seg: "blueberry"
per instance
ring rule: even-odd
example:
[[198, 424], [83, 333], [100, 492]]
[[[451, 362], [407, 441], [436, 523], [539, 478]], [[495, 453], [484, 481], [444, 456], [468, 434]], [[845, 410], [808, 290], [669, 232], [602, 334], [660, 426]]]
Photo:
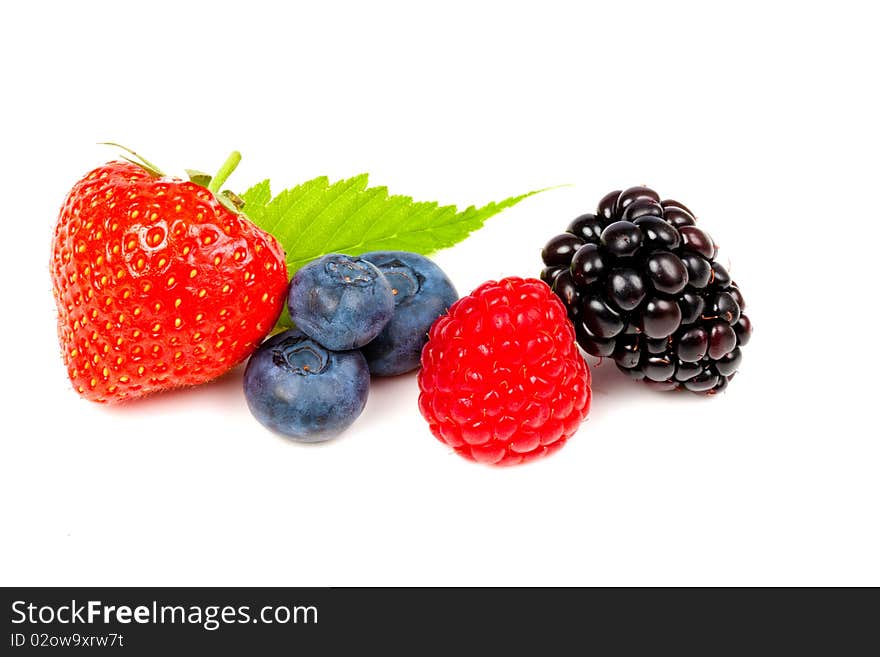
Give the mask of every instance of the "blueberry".
[[276, 335], [262, 344], [251, 356], [244, 373], [244, 391], [249, 409], [259, 422], [268, 428], [301, 442], [317, 442], [330, 439], [348, 427], [360, 415], [367, 401], [370, 379], [365, 357], [358, 351], [335, 352], [327, 349], [296, 328]]
[[304, 333], [328, 349], [342, 351], [362, 347], [378, 335], [393, 316], [395, 303], [391, 285], [373, 264], [360, 258], [337, 254], [329, 254], [311, 262], [296, 272], [291, 282], [288, 294], [288, 309], [292, 320]]
[[432, 261], [418, 254], [400, 251], [377, 251], [364, 254], [360, 257], [376, 266], [390, 283], [394, 297], [394, 313], [392, 318], [377, 337], [363, 348], [371, 373], [380, 376], [398, 375], [415, 369], [419, 366], [421, 353], [431, 325], [459, 298], [455, 288], [443, 271]]

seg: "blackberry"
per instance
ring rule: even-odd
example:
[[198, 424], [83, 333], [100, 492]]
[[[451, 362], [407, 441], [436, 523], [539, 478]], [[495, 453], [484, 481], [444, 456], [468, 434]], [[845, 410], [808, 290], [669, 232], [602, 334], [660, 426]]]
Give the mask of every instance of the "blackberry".
[[573, 220], [564, 233], [552, 238], [541, 252], [545, 266], [540, 276], [561, 298], [574, 325], [578, 343], [584, 351], [598, 357], [611, 357], [623, 372], [660, 390], [686, 389], [696, 393], [713, 394], [723, 390], [739, 368], [742, 358], [741, 348], [749, 341], [752, 328], [741, 292], [724, 267], [715, 260], [717, 248], [710, 236], [697, 226], [694, 214], [684, 205], [674, 200], [662, 200], [655, 191], [642, 186], [612, 192], [601, 199], [596, 212], [582, 215]]

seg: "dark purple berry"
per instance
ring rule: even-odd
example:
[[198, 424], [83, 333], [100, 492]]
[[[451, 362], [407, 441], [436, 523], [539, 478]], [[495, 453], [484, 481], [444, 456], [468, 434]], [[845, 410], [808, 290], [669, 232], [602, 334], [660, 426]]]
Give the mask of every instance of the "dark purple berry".
[[663, 209], [658, 202], [648, 198], [638, 198], [627, 206], [623, 211], [621, 215], [621, 220], [633, 222], [641, 217], [652, 216], [662, 219], [663, 215]]
[[619, 194], [615, 207], [615, 216], [621, 219], [625, 209], [631, 204], [637, 200], [642, 199], [647, 199], [659, 203], [660, 199], [658, 194], [652, 189], [642, 186], [637, 186], [626, 189]]
[[645, 373], [639, 368], [627, 368], [623, 367], [618, 364], [618, 369], [623, 373], [631, 378], [636, 381], [641, 381], [645, 380]]
[[653, 298], [648, 301], [642, 313], [642, 327], [647, 337], [664, 338], [674, 333], [679, 327], [681, 322], [681, 312], [677, 303], [664, 298]]
[[644, 282], [638, 272], [632, 268], [619, 268], [611, 271], [607, 278], [607, 297], [612, 304], [622, 311], [632, 311], [644, 300], [646, 292]]
[[740, 311], [744, 311], [746, 307], [744, 299], [738, 287], [735, 282], [731, 282], [731, 286], [726, 290], [733, 296], [739, 307]]
[[540, 274], [540, 279], [552, 287], [552, 285], [556, 277], [563, 271], [565, 271], [569, 268], [553, 267], [544, 267]]
[[699, 294], [685, 290], [679, 297], [678, 302], [682, 314], [682, 318], [681, 322], [682, 326], [693, 324], [702, 318], [705, 307], [705, 301]]
[[565, 266], [569, 265], [575, 252], [584, 244], [582, 239], [569, 233], [564, 233], [554, 237], [547, 243], [542, 251], [542, 259], [545, 265], [550, 266]]
[[708, 350], [709, 340], [709, 335], [705, 328], [701, 327], [695, 327], [686, 330], [678, 337], [677, 341], [676, 354], [681, 361], [688, 362], [698, 362], [705, 356]]
[[602, 338], [595, 336], [588, 331], [581, 321], [575, 324], [575, 331], [578, 344], [583, 350], [592, 355], [598, 357], [608, 357], [612, 355], [616, 346], [615, 338]]
[[752, 324], [749, 318], [745, 315], [741, 315], [738, 321], [733, 326], [737, 339], [737, 344], [741, 347], [747, 345], [750, 339], [752, 332]]
[[567, 232], [580, 238], [586, 243], [598, 243], [602, 230], [604, 226], [599, 217], [593, 214], [585, 214], [579, 216], [571, 222], [567, 228]]
[[688, 271], [689, 286], [699, 289], [706, 287], [709, 283], [712, 277], [712, 267], [708, 260], [699, 255], [693, 253], [683, 252], [680, 257]]
[[617, 257], [628, 257], [634, 255], [641, 245], [642, 241], [642, 234], [639, 228], [631, 222], [619, 221], [608, 225], [603, 231], [601, 236], [600, 243], [604, 250], [610, 254]]
[[736, 334], [731, 326], [725, 322], [714, 322], [711, 326], [709, 332], [709, 347], [708, 354], [712, 359], [717, 360], [733, 350], [737, 345]]
[[647, 337], [643, 339], [645, 347], [648, 353], [653, 354], [662, 354], [666, 352], [669, 345], [669, 338], [653, 338]]
[[686, 212], [693, 217], [697, 216], [687, 207], [684, 204], [672, 199], [663, 199], [660, 203], [664, 210], [668, 210], [674, 208], [682, 210]]
[[716, 251], [714, 243], [711, 238], [703, 231], [695, 226], [684, 226], [678, 229], [681, 236], [684, 249], [701, 255], [709, 260], [713, 259]]
[[717, 248], [712, 238], [696, 225], [696, 215], [681, 203], [668, 199], [660, 201], [658, 194], [646, 187], [634, 187], [605, 195], [594, 214], [580, 215], [569, 224], [567, 231], [578, 242], [550, 243], [544, 257], [548, 266], [540, 273], [566, 305], [580, 349], [595, 356], [613, 358], [619, 370], [657, 390], [684, 389], [711, 396], [725, 390], [741, 363], [743, 347], [750, 339], [752, 328], [740, 290], [716, 258]]
[[578, 285], [586, 287], [594, 283], [602, 277], [605, 271], [605, 265], [600, 248], [595, 244], [585, 244], [575, 253], [572, 259], [570, 270], [574, 280]]
[[732, 379], [734, 375], [724, 376], [719, 377], [719, 381], [716, 386], [705, 394], [713, 396], [725, 390], [729, 383], [730, 379]]
[[584, 325], [591, 335], [601, 338], [613, 338], [623, 330], [625, 323], [619, 313], [614, 310], [599, 296], [594, 294], [585, 297], [582, 304], [581, 319]]
[[693, 362], [686, 362], [680, 361], [676, 367], [675, 378], [677, 381], [684, 382], [700, 374], [704, 370], [700, 364]]
[[734, 324], [739, 320], [741, 312], [740, 308], [733, 295], [727, 290], [715, 294], [711, 299], [706, 313], [707, 319], [720, 319], [730, 324]]
[[731, 283], [731, 279], [726, 269], [717, 262], [712, 262], [711, 266], [713, 274], [710, 283], [714, 287], [721, 289], [725, 289], [729, 287]]
[[680, 258], [674, 254], [666, 251], [656, 251], [646, 259], [645, 265], [650, 282], [657, 291], [668, 294], [676, 294], [682, 291], [688, 283], [688, 271]]
[[719, 382], [719, 377], [707, 370], [702, 372], [698, 375], [684, 382], [684, 387], [693, 392], [707, 392], [717, 386]]
[[645, 379], [644, 382], [648, 387], [658, 391], [669, 391], [677, 389], [679, 387], [679, 383], [673, 380], [659, 381], [654, 381], [649, 379]]
[[662, 356], [650, 356], [643, 361], [642, 368], [649, 380], [660, 382], [672, 378], [675, 372], [675, 365], [670, 358]]
[[621, 192], [620, 190], [616, 190], [609, 193], [600, 200], [597, 209], [596, 214], [605, 225], [607, 225], [615, 220], [615, 209], [617, 202], [617, 200]]
[[616, 347], [612, 357], [619, 366], [626, 368], [634, 368], [639, 364], [641, 357], [640, 341], [636, 336], [626, 335], [618, 338]]
[[672, 227], [679, 228], [686, 226], [693, 226], [696, 222], [694, 216], [686, 210], [675, 207], [666, 207], [664, 211], [664, 218]]
[[580, 301], [580, 294], [571, 274], [568, 270], [563, 270], [555, 279], [551, 287], [570, 311], [578, 306]]
[[639, 226], [643, 234], [643, 242], [646, 247], [669, 250], [673, 250], [678, 248], [681, 242], [680, 236], [677, 230], [662, 219], [654, 216], [644, 216], [635, 220], [635, 224]]
[[742, 360], [742, 353], [739, 348], [735, 348], [734, 350], [718, 359], [715, 365], [715, 367], [718, 373], [723, 376], [729, 376], [737, 371]]

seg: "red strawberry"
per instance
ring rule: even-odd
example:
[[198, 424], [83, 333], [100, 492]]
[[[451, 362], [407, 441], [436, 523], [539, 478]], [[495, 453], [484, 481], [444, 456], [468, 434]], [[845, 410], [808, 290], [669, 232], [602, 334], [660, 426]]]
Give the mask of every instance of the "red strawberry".
[[60, 212], [52, 247], [51, 271], [58, 314], [58, 329], [63, 356], [72, 384], [82, 396], [93, 401], [114, 402], [180, 386], [200, 384], [221, 375], [248, 356], [272, 328], [282, 308], [283, 297], [288, 281], [283, 251], [274, 238], [222, 204], [211, 191], [193, 182], [157, 175], [131, 162], [112, 162], [89, 173], [72, 188]]

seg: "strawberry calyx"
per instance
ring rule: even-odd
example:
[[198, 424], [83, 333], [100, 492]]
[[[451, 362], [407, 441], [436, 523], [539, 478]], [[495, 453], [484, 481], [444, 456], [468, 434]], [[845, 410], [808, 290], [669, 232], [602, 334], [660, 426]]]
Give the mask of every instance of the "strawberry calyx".
[[[245, 202], [231, 190], [220, 191], [220, 188], [234, 171], [240, 162], [242, 157], [240, 151], [232, 151], [214, 176], [197, 169], [184, 169], [190, 181], [211, 191], [219, 202], [229, 211], [239, 214]], [[98, 142], [102, 145], [106, 145], [121, 149], [129, 155], [121, 154], [121, 158], [142, 168], [154, 178], [166, 177], [166, 175], [160, 168], [133, 150], [123, 145], [113, 142]]]
[[207, 186], [208, 189], [216, 195], [220, 190], [220, 188], [225, 182], [241, 161], [241, 154], [237, 151], [232, 151], [223, 164]]
[[222, 197], [221, 203], [224, 203], [224, 200], [230, 202], [236, 209], [236, 211], [240, 211], [244, 208], [245, 202], [241, 197], [230, 190], [226, 189], [221, 192], [221, 197], [218, 197], [219, 200]]
[[166, 175], [160, 168], [131, 149], [123, 145], [113, 142], [99, 142], [100, 145], [106, 145], [115, 147], [121, 149], [133, 157], [120, 155], [123, 159], [142, 168], [148, 172], [152, 177], [157, 178], [162, 177]]
[[196, 184], [207, 188], [211, 181], [212, 177], [211, 175], [202, 171], [193, 169], [184, 169], [190, 181]]
[[236, 195], [228, 190], [221, 192], [220, 189], [241, 161], [241, 155], [239, 151], [233, 151], [227, 158], [216, 174], [210, 179], [207, 189], [212, 192], [220, 203], [229, 210], [237, 214], [240, 208], [234, 199], [241, 200]]

